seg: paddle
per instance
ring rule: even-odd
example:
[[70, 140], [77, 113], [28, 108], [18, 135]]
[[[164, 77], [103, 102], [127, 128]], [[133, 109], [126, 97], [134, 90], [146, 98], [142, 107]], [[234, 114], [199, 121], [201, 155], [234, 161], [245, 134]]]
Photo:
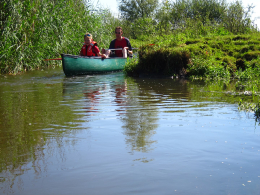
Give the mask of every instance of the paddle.
[[57, 60], [62, 60], [62, 58], [57, 58], [53, 59], [44, 59], [44, 61]]
[[[115, 49], [102, 49], [102, 53], [106, 53], [108, 50], [113, 51], [119, 50], [123, 50], [123, 48], [117, 48]], [[136, 50], [140, 48], [138, 48], [132, 48], [132, 50]]]
[[116, 49], [104, 49], [107, 50], [122, 50], [122, 48], [118, 48]]
[[[122, 50], [124, 48], [118, 48], [116, 49], [104, 49], [107, 50]], [[132, 50], [136, 50], [140, 48], [132, 48]]]

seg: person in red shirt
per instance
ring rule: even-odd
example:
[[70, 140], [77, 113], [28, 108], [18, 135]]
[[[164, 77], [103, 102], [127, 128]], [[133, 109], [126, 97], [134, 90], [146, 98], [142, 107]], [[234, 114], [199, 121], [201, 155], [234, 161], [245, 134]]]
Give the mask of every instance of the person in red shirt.
[[103, 57], [106, 55], [102, 54], [101, 54], [96, 42], [94, 40], [93, 42], [92, 35], [90, 33], [86, 33], [84, 36], [84, 41], [85, 41], [82, 47], [80, 52], [80, 56], [89, 56], [87, 57], [95, 56], [99, 56]]
[[[123, 32], [122, 27], [118, 26], [115, 30], [116, 37], [117, 38], [112, 41], [111, 42], [108, 51], [107, 49], [105, 53], [104, 51], [101, 52], [106, 54], [106, 57], [110, 56], [111, 57], [122, 57], [127, 58], [127, 55], [132, 56], [133, 52], [132, 53], [132, 48], [130, 42], [128, 38], [122, 36]], [[113, 50], [114, 49], [118, 49], [120, 50], [115, 50], [115, 54], [110, 54]], [[113, 49], [111, 50], [109, 49]]]

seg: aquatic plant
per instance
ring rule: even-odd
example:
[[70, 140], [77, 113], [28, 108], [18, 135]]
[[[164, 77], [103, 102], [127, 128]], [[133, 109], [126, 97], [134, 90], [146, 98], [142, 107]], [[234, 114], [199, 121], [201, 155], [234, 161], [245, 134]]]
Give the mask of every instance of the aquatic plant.
[[258, 103], [255, 108], [255, 113], [256, 121], [260, 122], [260, 103]]
[[132, 76], [137, 76], [136, 73], [137, 75], [136, 67], [138, 64], [139, 60], [137, 57], [131, 60], [128, 59], [125, 65], [124, 71], [127, 75]]
[[239, 110], [242, 110], [248, 112], [253, 112], [255, 117], [255, 120], [260, 123], [260, 102], [257, 102], [259, 103], [245, 101], [241, 99], [240, 98], [238, 106]]

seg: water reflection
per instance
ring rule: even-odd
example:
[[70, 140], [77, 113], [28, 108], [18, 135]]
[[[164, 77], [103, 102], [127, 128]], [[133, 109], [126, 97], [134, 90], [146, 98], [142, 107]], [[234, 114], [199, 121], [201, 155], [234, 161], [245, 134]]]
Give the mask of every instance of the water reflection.
[[[208, 194], [213, 190], [219, 194], [224, 191], [233, 192], [229, 187], [248, 185], [239, 181], [246, 176], [256, 190], [256, 178], [260, 173], [253, 167], [257, 165], [259, 150], [259, 131], [250, 122], [252, 115], [248, 114], [246, 118], [236, 110], [239, 98], [250, 101], [259, 97], [241, 97], [234, 96], [227, 92], [236, 90], [237, 86], [232, 83], [209, 83], [202, 81], [196, 81], [167, 79], [131, 78], [125, 77], [123, 73], [69, 77], [65, 77], [62, 72], [45, 71], [41, 72], [37, 72], [13, 77], [0, 77], [0, 192], [7, 194], [51, 194], [46, 191], [51, 186], [56, 189], [55, 194], [64, 194], [68, 193], [66, 186], [76, 194], [85, 194], [86, 190], [89, 194], [130, 194], [134, 191], [138, 193], [147, 192], [151, 194], [178, 192], [182, 194], [192, 194], [195, 189], [197, 194]], [[155, 181], [162, 181], [158, 183], [151, 190], [151, 184]], [[232, 178], [228, 175], [231, 172], [240, 176]], [[223, 185], [215, 188], [215, 183]], [[116, 182], [117, 187], [113, 188]]]
[[[179, 81], [168, 79], [146, 79], [138, 78], [134, 79], [128, 78], [128, 82], [129, 84], [127, 94], [128, 92], [128, 104], [126, 114], [123, 119], [124, 123], [123, 130], [125, 128], [126, 142], [131, 148], [132, 152], [136, 151], [143, 152], [148, 152], [154, 148], [157, 141], [153, 140], [153, 136], [156, 132], [155, 130], [158, 128], [159, 114], [165, 108], [169, 109], [169, 107], [174, 105], [178, 107], [178, 111], [177, 109], [176, 112], [180, 112], [180, 106], [183, 111], [185, 109], [181, 106], [189, 97], [189, 92], [187, 88], [187, 80], [177, 80]], [[151, 160], [143, 159], [135, 159], [142, 162], [148, 162]]]
[[100, 112], [99, 108], [102, 103], [107, 99], [111, 100], [113, 97], [118, 105], [123, 104], [123, 99], [122, 95], [126, 92], [126, 86], [124, 76], [123, 74], [116, 76], [112, 74], [105, 77], [101, 75], [89, 76], [82, 76], [66, 78], [63, 81], [63, 90], [64, 100], [74, 99], [74, 101], [84, 101], [84, 107], [81, 108], [88, 112]]
[[[42, 72], [38, 71], [35, 76], [31, 73], [15, 76], [7, 76], [1, 77], [0, 84], [0, 177], [0, 181], [9, 183], [9, 185], [5, 185], [7, 192], [11, 190], [17, 177], [29, 170], [33, 170], [36, 176], [42, 174], [47, 165], [45, 164], [46, 156], [53, 154], [52, 148], [47, 146], [51, 144], [56, 147], [63, 153], [64, 141], [64, 137], [69, 137], [78, 131], [71, 131], [78, 126], [74, 124], [68, 124], [68, 122], [76, 118], [68, 107], [60, 104], [62, 97], [62, 89], [60, 81], [60, 77], [52, 73], [50, 75], [47, 70]], [[73, 144], [72, 140], [69, 144]], [[52, 78], [48, 80], [45, 78]]]
[[[84, 96], [84, 102], [81, 108], [77, 107], [77, 111], [81, 109], [90, 114], [85, 115], [89, 117], [97, 115], [98, 112], [104, 112], [107, 108], [107, 115], [114, 111], [117, 112], [117, 116], [124, 124], [122, 127], [126, 136], [126, 144], [130, 147], [132, 152], [134, 151], [147, 152], [152, 148], [152, 144], [155, 142], [152, 138], [154, 131], [158, 126], [156, 122], [158, 119], [156, 106], [152, 106], [138, 100], [142, 97], [143, 92], [139, 90], [138, 86], [132, 82], [130, 78], [125, 78], [124, 74], [118, 73], [104, 76], [100, 75], [65, 78], [63, 82], [63, 94], [65, 99], [72, 99], [72, 97], [81, 100]], [[142, 106], [142, 110], [138, 108]]]

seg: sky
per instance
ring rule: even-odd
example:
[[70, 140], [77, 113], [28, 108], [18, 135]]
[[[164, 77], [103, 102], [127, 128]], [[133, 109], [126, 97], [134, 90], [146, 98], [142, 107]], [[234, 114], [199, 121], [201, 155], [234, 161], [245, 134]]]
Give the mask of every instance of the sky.
[[[256, 7], [253, 10], [254, 14], [253, 12], [251, 19], [254, 20], [255, 20], [255, 24], [257, 24], [257, 27], [260, 28], [260, 12], [257, 10], [260, 10], [260, 0], [241, 0], [242, 3], [244, 7], [246, 7], [253, 4]], [[99, 4], [100, 5], [104, 8], [109, 8], [116, 16], [119, 11], [118, 10], [118, 5], [117, 0], [98, 0]], [[234, 0], [226, 0], [227, 3], [236, 1]], [[259, 19], [256, 18], [259, 17]]]

